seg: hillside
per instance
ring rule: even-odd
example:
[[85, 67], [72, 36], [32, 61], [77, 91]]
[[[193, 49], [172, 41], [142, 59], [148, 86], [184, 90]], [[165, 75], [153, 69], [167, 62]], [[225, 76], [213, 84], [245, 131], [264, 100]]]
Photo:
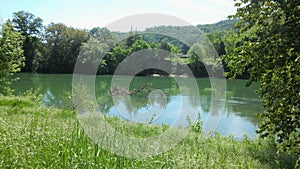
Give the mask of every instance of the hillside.
[[233, 19], [231, 20], [226, 20], [220, 21], [216, 23], [212, 24], [208, 24], [198, 25], [196, 26], [200, 29], [205, 33], [212, 33], [217, 31], [222, 32], [227, 30], [231, 30], [229, 29], [233, 28], [234, 24], [237, 23], [238, 20], [237, 19]]

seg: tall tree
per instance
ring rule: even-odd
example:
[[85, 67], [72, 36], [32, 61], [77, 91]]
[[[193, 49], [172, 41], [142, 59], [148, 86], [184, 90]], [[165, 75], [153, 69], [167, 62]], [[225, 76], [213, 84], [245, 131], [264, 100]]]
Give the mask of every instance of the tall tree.
[[107, 29], [106, 28], [102, 28], [96, 27], [98, 28], [93, 28], [90, 32], [90, 36], [89, 40], [82, 45], [81, 50], [79, 57], [79, 61], [84, 65], [88, 65], [91, 68], [98, 70], [98, 73], [105, 74], [109, 73], [112, 74], [118, 62], [118, 56], [123, 55], [121, 51], [119, 54], [121, 55], [115, 56], [113, 53], [115, 52], [110, 52], [117, 41], [117, 37], [113, 34]]
[[13, 17], [12, 22], [13, 26], [16, 31], [21, 33], [25, 38], [24, 40], [23, 47], [25, 59], [25, 65], [22, 69], [22, 71], [27, 72], [33, 72], [37, 70], [39, 65], [39, 63], [41, 56], [42, 51], [41, 50], [41, 41], [39, 38], [39, 36], [42, 31], [43, 26], [42, 23], [43, 22], [41, 18], [37, 17], [36, 17], [31, 13], [23, 11], [21, 11], [13, 13]]
[[283, 1], [275, 0], [256, 1], [250, 0], [241, 0], [236, 4], [237, 10], [235, 17], [241, 18], [237, 25], [240, 31], [239, 34], [242, 35], [242, 40], [235, 49], [232, 55], [228, 55], [224, 58], [231, 70], [231, 75], [235, 76], [246, 71], [250, 72], [250, 79], [248, 85], [255, 81], [260, 81], [260, 94], [262, 97], [265, 110], [261, 115], [262, 119], [258, 131], [261, 137], [265, 137], [269, 136], [275, 138], [279, 149], [288, 152], [292, 152], [300, 154], [300, 65], [300, 10], [300, 0]]
[[72, 73], [77, 59], [80, 51], [80, 47], [83, 43], [87, 41], [88, 37], [87, 31], [73, 28], [74, 27], [68, 27], [65, 25], [60, 23], [54, 24], [56, 23], [51, 23], [46, 29], [47, 55], [48, 55], [44, 62], [43, 62], [45, 70], [42, 71], [49, 73]]
[[11, 88], [10, 90], [9, 86], [13, 80], [14, 81], [16, 79], [11, 77], [14, 73], [19, 72], [21, 67], [24, 65], [24, 59], [22, 47], [24, 38], [20, 33], [13, 31], [12, 24], [8, 22], [3, 25], [2, 31], [2, 35], [0, 38], [0, 94], [5, 94], [3, 95], [10, 94], [11, 92]]

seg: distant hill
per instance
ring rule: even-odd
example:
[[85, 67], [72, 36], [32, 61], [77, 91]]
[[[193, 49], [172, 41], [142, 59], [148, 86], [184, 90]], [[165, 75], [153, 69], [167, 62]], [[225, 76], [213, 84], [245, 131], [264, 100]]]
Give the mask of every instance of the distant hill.
[[[229, 20], [223, 20], [213, 24], [200, 24], [196, 26], [198, 28], [206, 34], [212, 33], [217, 31], [222, 32], [227, 31], [233, 28], [234, 26], [238, 21], [237, 19], [231, 19]], [[147, 27], [145, 31], [135, 31], [133, 32], [139, 33], [152, 32], [156, 32], [163, 33], [168, 32], [175, 29], [175, 30], [179, 28], [178, 26], [156, 26], [154, 27], [148, 28]], [[128, 31], [127, 33], [121, 32], [112, 32], [115, 34], [121, 39], [126, 38], [128, 35]], [[192, 29], [188, 29], [186, 30], [190, 30]], [[189, 27], [184, 27], [187, 28]]]
[[[191, 45], [195, 43], [195, 41], [205, 34], [207, 34], [213, 33], [217, 31], [222, 32], [227, 31], [233, 28], [233, 27], [238, 20], [234, 19], [235, 20], [224, 20], [213, 24], [209, 24], [197, 25], [196, 27], [192, 26], [157, 26], [149, 28], [146, 28], [145, 31], [133, 31], [132, 33], [135, 34], [135, 33], [140, 34], [143, 40], [149, 43], [151, 42], [158, 43], [163, 39], [165, 39], [172, 44], [180, 48], [182, 53], [186, 54], [189, 48], [187, 45]], [[120, 32], [112, 32], [121, 40], [125, 40], [130, 34], [130, 33]], [[179, 36], [180, 41], [177, 39], [171, 38], [173, 37], [177, 37]], [[204, 34], [199, 34], [199, 28]], [[199, 38], [195, 38], [195, 36], [199, 36]]]
[[209, 34], [207, 33], [212, 33], [217, 31], [221, 32], [232, 29], [235, 24], [239, 20], [235, 19], [230, 19], [232, 20], [226, 20], [220, 21], [216, 23], [212, 24], [208, 24], [198, 25], [196, 26], [204, 32], [204, 33]]

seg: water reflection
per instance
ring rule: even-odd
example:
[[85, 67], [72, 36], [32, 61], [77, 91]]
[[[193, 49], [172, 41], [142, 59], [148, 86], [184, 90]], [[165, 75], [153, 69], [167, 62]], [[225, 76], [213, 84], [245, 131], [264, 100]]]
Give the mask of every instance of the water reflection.
[[[126, 120], [143, 122], [147, 122], [155, 124], [166, 124], [171, 125], [178, 120], [178, 125], [188, 125], [186, 118], [177, 119], [180, 113], [186, 117], [190, 115], [190, 111], [197, 109], [201, 115], [201, 121], [204, 123], [208, 117], [211, 106], [215, 107], [217, 111], [225, 111], [217, 128], [218, 132], [223, 135], [232, 135], [238, 139], [242, 139], [245, 133], [250, 138], [256, 138], [255, 130], [257, 129], [258, 119], [254, 118], [254, 115], [262, 111], [261, 101], [254, 91], [259, 86], [254, 86], [246, 88], [243, 80], [236, 80], [227, 83], [226, 97], [226, 103], [225, 110], [218, 110], [218, 103], [211, 105], [212, 98], [211, 95], [213, 91], [211, 88], [209, 79], [197, 79], [200, 98], [197, 100], [195, 92], [186, 88], [183, 96], [177, 83], [173, 78], [163, 77], [136, 77], [130, 82], [129, 90], [133, 90], [145, 84], [151, 84], [151, 90], [137, 93], [137, 94], [129, 97], [129, 100], [124, 99], [124, 97], [117, 97], [113, 99], [109, 91], [111, 84], [112, 76], [97, 76], [95, 83], [95, 93], [99, 111], [110, 115], [114, 115]], [[71, 93], [72, 83], [72, 75], [45, 75], [23, 74], [17, 74], [21, 79], [13, 85], [17, 94], [31, 88], [35, 89], [39, 88], [39, 92], [43, 95], [43, 101], [46, 106], [64, 106], [64, 98], [67, 93]], [[184, 106], [184, 111], [180, 112], [181, 106]]]

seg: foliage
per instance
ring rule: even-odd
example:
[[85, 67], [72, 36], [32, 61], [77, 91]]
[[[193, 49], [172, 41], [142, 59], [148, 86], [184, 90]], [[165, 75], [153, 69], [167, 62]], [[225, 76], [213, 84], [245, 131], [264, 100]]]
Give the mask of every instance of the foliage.
[[197, 25], [198, 28], [202, 31], [207, 34], [212, 34], [216, 32], [223, 32], [228, 31], [234, 28], [234, 25], [239, 21], [236, 19], [229, 19], [221, 21], [220, 21], [216, 23], [210, 24]]
[[223, 38], [222, 33], [217, 31], [218, 32], [211, 33], [213, 34], [208, 34], [207, 36], [212, 44], [213, 44], [219, 56], [225, 55], [226, 54], [225, 50], [225, 46]]
[[140, 39], [135, 41], [134, 42], [131, 46], [131, 51], [134, 52], [145, 49], [148, 49], [152, 47], [146, 42]]
[[[199, 33], [199, 29], [191, 26], [185, 26], [181, 27], [175, 26], [161, 26], [149, 28], [142, 32], [132, 31], [128, 33], [111, 32], [104, 28], [95, 27], [90, 30], [82, 30], [67, 26], [61, 23], [52, 23], [46, 26], [43, 25], [43, 20], [29, 12], [23, 11], [13, 13], [12, 23], [15, 31], [19, 32], [25, 37], [24, 42], [22, 47], [24, 51], [25, 61], [25, 65], [21, 71], [26, 72], [57, 73], [72, 73], [74, 66], [79, 55], [83, 64], [89, 64], [93, 67], [98, 66], [97, 71], [98, 74], [112, 74], [120, 62], [125, 58], [135, 52], [142, 49], [162, 49], [170, 52], [173, 54], [186, 55], [189, 49], [188, 45], [194, 44], [195, 34]], [[229, 20], [210, 25], [205, 25], [200, 28], [207, 27], [211, 27], [210, 30], [215, 29], [222, 32], [230, 28], [234, 20]], [[170, 60], [173, 64], [172, 73], [181, 72], [181, 65], [186, 62], [181, 58], [174, 58]], [[216, 47], [219, 53], [223, 53], [224, 46], [223, 42], [216, 42]], [[180, 39], [186, 43], [165, 35], [181, 35]], [[96, 52], [104, 54], [103, 60], [99, 64], [99, 57]], [[198, 70], [191, 70], [199, 77], [206, 76], [205, 74], [197, 74]], [[140, 73], [140, 75], [148, 75], [152, 71]], [[117, 37], [122, 40], [116, 44]], [[215, 31], [209, 31], [210, 34]], [[81, 49], [83, 53], [79, 53]], [[99, 46], [96, 44], [102, 44]]]
[[142, 38], [139, 33], [133, 32], [131, 31], [126, 39], [126, 45], [127, 47], [131, 47], [135, 42], [136, 41], [143, 39]]
[[237, 25], [241, 39], [238, 45], [235, 49], [232, 55], [228, 55], [224, 58], [231, 71], [231, 75], [235, 76], [246, 71], [250, 72], [250, 78], [248, 85], [255, 81], [259, 81], [261, 86], [259, 92], [262, 96], [265, 112], [261, 115], [262, 121], [259, 126], [258, 134], [262, 137], [275, 137], [279, 150], [298, 153], [300, 156], [300, 63], [300, 22], [300, 1], [277, 1], [273, 0], [259, 1], [242, 0], [236, 3], [237, 8], [237, 12], [235, 16], [241, 18]]
[[202, 61], [204, 59], [200, 57], [203, 56], [203, 51], [204, 53], [203, 46], [200, 44], [194, 44], [190, 49], [187, 54], [189, 56], [188, 61], [189, 59], [189, 66], [195, 75], [208, 76], [205, 66]]
[[37, 17], [36, 17], [31, 13], [23, 11], [21, 11], [13, 13], [13, 18], [11, 22], [13, 24], [14, 28], [15, 31], [19, 32], [25, 37], [23, 45], [24, 54], [25, 58], [25, 65], [22, 69], [23, 72], [35, 72], [38, 68], [42, 54], [42, 45], [40, 37], [41, 32], [43, 27], [42, 22], [43, 22], [41, 18]]
[[2, 94], [6, 95], [11, 93], [11, 89], [9, 87], [10, 83], [17, 79], [11, 77], [14, 73], [19, 72], [21, 67], [24, 65], [24, 59], [22, 47], [23, 43], [23, 36], [19, 33], [13, 31], [12, 26], [10, 22], [8, 22], [3, 25], [2, 34], [0, 38], [0, 95]]
[[[197, 118], [195, 122], [191, 125], [191, 131], [198, 133], [202, 133], [202, 127], [203, 125], [201, 121], [201, 115], [199, 111], [197, 114]], [[190, 118], [189, 117], [188, 119], [187, 119], [190, 124], [191, 122]]]
[[116, 57], [124, 57], [122, 48], [116, 49], [116, 52], [121, 55], [114, 55], [108, 52], [113, 48], [117, 41], [117, 39], [108, 29], [104, 28], [94, 28], [90, 33], [90, 37], [88, 41], [83, 43], [81, 47], [81, 51], [79, 57], [79, 62], [84, 65], [86, 66], [90, 65], [90, 67], [102, 74], [111, 73], [113, 73], [112, 69], [113, 70], [116, 68], [117, 64], [119, 58]]
[[164, 39], [161, 39], [158, 45], [159, 48], [163, 50], [167, 51], [174, 54], [178, 54], [180, 51], [179, 47], [176, 46], [169, 42], [167, 38], [162, 38]]
[[223, 75], [221, 59], [219, 58], [218, 53], [215, 49], [213, 45], [215, 45], [210, 42], [209, 38], [203, 38], [203, 40], [199, 43], [194, 44], [189, 50], [187, 54], [188, 55], [189, 65], [195, 76], [199, 76], [200, 74], [200, 77], [207, 76], [208, 76], [208, 72], [210, 72], [210, 76], [216, 76]]
[[79, 53], [81, 44], [87, 41], [88, 37], [88, 33], [86, 31], [65, 26], [64, 24], [59, 24], [51, 23], [46, 29], [46, 42], [47, 42], [46, 46], [47, 50], [45, 54], [45, 57], [43, 61], [43, 67], [42, 71], [48, 73], [72, 73]]
[[[81, 48], [80, 59], [81, 64], [90, 64], [95, 70], [99, 64], [98, 70], [98, 74], [114, 74], [114, 73], [118, 66], [125, 58], [134, 53], [142, 50], [151, 49], [162, 49], [169, 52], [173, 54], [178, 54], [180, 50], [178, 47], [170, 43], [166, 39], [162, 39], [159, 43], [151, 42], [150, 43], [142, 39], [142, 35], [141, 35], [136, 32], [130, 32], [127, 37], [119, 41], [118, 40], [116, 35], [105, 28], [94, 28], [91, 32], [91, 36], [88, 42], [84, 43]], [[145, 54], [142, 59], [135, 60], [135, 64], [139, 64], [140, 62], [144, 62], [152, 58]], [[153, 74], [154, 70], [150, 69], [139, 73], [138, 75], [146, 75]], [[120, 71], [125, 74], [129, 72], [124, 71]], [[157, 58], [158, 57], [154, 54], [153, 56]], [[169, 56], [165, 56], [166, 59]], [[158, 58], [159, 59], [165, 59], [163, 58]], [[158, 73], [162, 73], [161, 71]]]

